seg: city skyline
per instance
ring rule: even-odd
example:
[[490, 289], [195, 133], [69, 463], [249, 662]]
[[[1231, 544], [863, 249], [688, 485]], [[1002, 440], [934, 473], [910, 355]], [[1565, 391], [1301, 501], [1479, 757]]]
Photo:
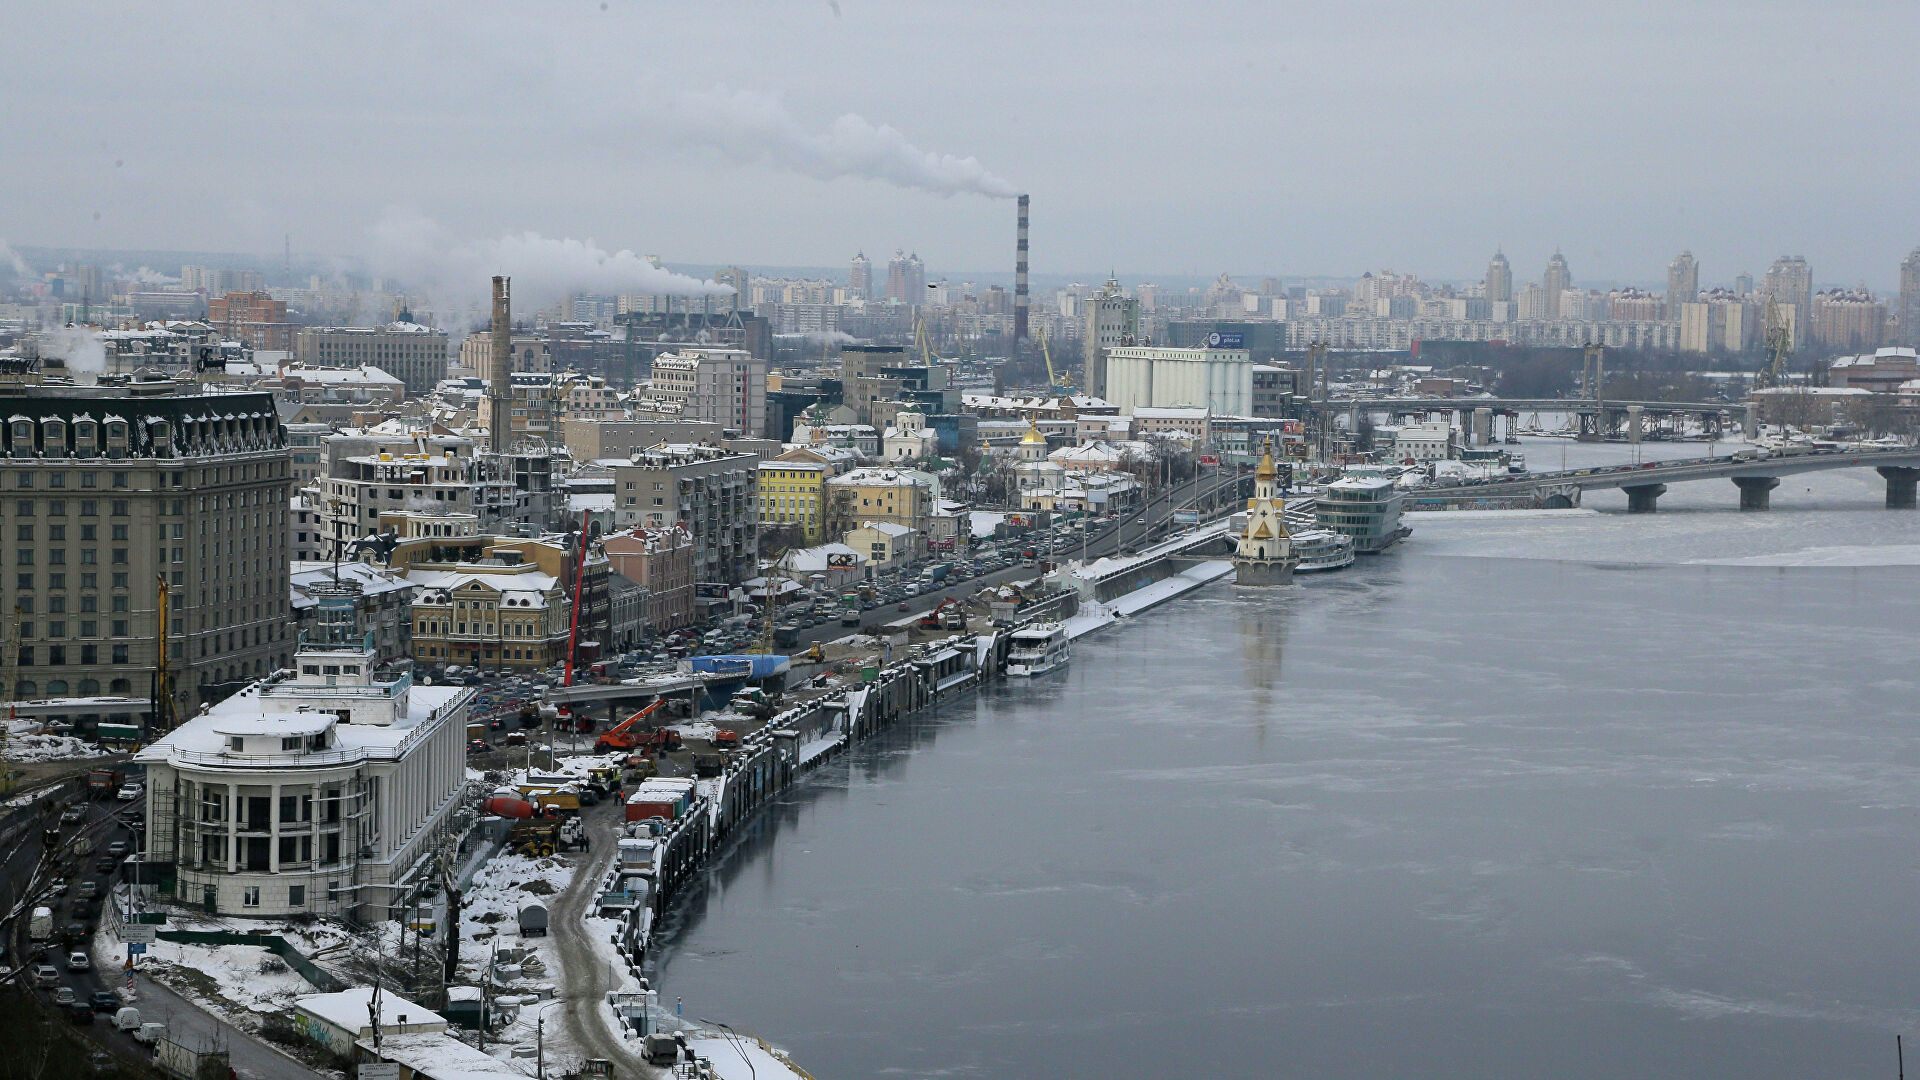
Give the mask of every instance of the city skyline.
[[[1071, 13], [976, 4], [963, 11], [906, 11], [850, 2], [747, 11], [647, 12], [614, 4], [533, 14], [483, 5], [458, 22], [386, 8], [336, 20], [267, 5], [223, 16], [225, 78], [182, 81], [174, 60], [205, 27], [131, 6], [112, 18], [123, 32], [98, 38], [46, 19], [15, 29], [1, 46], [24, 87], [0, 134], [38, 156], [0, 180], [6, 205], [34, 209], [0, 218], [0, 234], [17, 245], [275, 250], [352, 254], [392, 208], [434, 216], [462, 243], [527, 231], [661, 254], [665, 260], [842, 266], [852, 251], [917, 250], [934, 265], [982, 269], [1010, 264], [1011, 192], [1033, 193], [1035, 271], [1134, 266], [1142, 276], [1207, 275], [1217, 266], [1418, 267], [1435, 280], [1472, 280], [1494, 245], [1529, 267], [1558, 245], [1579, 276], [1654, 284], [1677, 249], [1757, 274], [1783, 251], [1884, 292], [1913, 241], [1884, 226], [1920, 153], [1920, 139], [1876, 117], [1872, 75], [1911, 51], [1902, 19], [1802, 19], [1792, 7], [1744, 9], [1740, 20], [1653, 3], [1620, 7], [1599, 27], [1565, 14], [1497, 3], [1445, 15], [1410, 5], [1384, 4], [1370, 20], [1224, 4], [1196, 17], [1083, 21]], [[1551, 57], [1557, 96], [1574, 104], [1549, 125], [1517, 125], [1511, 109], [1482, 107], [1543, 73], [1522, 57]], [[686, 43], [629, 84], [602, 78], [657, 34]], [[134, 94], [167, 120], [117, 131], [96, 121]], [[1738, 100], [1702, 126], [1670, 104]], [[1201, 80], [1161, 62], [1168, 55], [1209, 55]], [[1768, 79], [1764, 63], [1791, 58], [1810, 78]], [[718, 76], [706, 58], [723, 49], [740, 75]], [[1647, 106], [1626, 139], [1613, 118]], [[64, 78], [78, 56], [103, 78]], [[290, 34], [306, 42], [296, 57], [272, 46]], [[1623, 85], [1617, 61], [1627, 57], [1638, 77]], [[248, 127], [243, 118], [270, 113], [277, 124]]]

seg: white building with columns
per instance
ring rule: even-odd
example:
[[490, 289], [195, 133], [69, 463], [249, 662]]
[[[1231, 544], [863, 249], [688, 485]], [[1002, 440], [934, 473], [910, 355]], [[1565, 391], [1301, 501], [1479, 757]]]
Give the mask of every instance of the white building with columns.
[[335, 595], [315, 595], [320, 607], [313, 630], [302, 635], [293, 671], [281, 670], [174, 729], [135, 756], [147, 769], [148, 863], [172, 864], [175, 899], [221, 915], [280, 918], [303, 913], [373, 920], [390, 918], [431, 872], [434, 854], [456, 839], [451, 830], [464, 791], [466, 718], [474, 690], [456, 686], [416, 686], [409, 668], [384, 666], [356, 618], [357, 586], [347, 581]]

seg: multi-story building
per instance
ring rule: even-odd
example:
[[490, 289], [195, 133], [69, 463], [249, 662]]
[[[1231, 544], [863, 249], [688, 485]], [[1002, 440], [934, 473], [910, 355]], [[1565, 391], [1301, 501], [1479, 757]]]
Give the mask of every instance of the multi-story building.
[[1494, 303], [1511, 303], [1514, 299], [1511, 267], [1503, 252], [1498, 250], [1490, 262], [1484, 281], [1484, 288], [1487, 300]]
[[[1679, 308], [1671, 305], [1670, 297], [1674, 295], [1670, 274], [1668, 299], [1631, 287], [1609, 291], [1605, 298], [1604, 318], [1615, 321], [1657, 321], [1667, 317], [1670, 309], [1674, 318], [1679, 318]], [[1563, 296], [1563, 309], [1568, 298]]]
[[766, 417], [767, 363], [743, 350], [723, 348], [684, 348], [678, 352], [661, 354], [653, 360], [651, 387], [646, 398], [651, 408], [685, 420], [711, 422], [753, 437], [764, 433]]
[[1175, 348], [1137, 346], [1109, 348], [1107, 360], [1107, 392], [1104, 397], [1126, 414], [1142, 407], [1162, 408], [1173, 407], [1199, 408], [1226, 415], [1251, 415], [1253, 403], [1253, 366], [1248, 349], [1223, 347]]
[[412, 659], [412, 602], [419, 585], [395, 573], [367, 563], [353, 561], [314, 569], [296, 570], [291, 577], [292, 599], [291, 608], [295, 629], [302, 639], [315, 638], [322, 601], [342, 594], [336, 586], [351, 585], [358, 624], [381, 664]]
[[826, 480], [827, 501], [826, 514], [829, 530], [880, 521], [905, 526], [924, 536], [928, 530], [927, 516], [932, 512], [933, 493], [929, 485], [910, 470], [874, 468], [862, 468]]
[[241, 342], [255, 349], [291, 351], [293, 347], [295, 326], [287, 319], [286, 301], [276, 300], [264, 291], [243, 292], [230, 292], [209, 301], [207, 321], [229, 339]]
[[690, 624], [695, 619], [695, 562], [693, 536], [682, 526], [676, 524], [655, 528], [637, 528], [603, 537], [602, 546], [614, 574], [648, 590], [645, 623], [655, 631], [670, 631]]
[[898, 249], [895, 256], [889, 261], [885, 298], [916, 306], [924, 302], [923, 295], [926, 291], [926, 280], [924, 266], [917, 254], [908, 255]]
[[5, 462], [0, 463], [0, 525], [10, 546], [0, 584], [0, 609], [19, 612], [14, 699], [147, 693], [158, 655], [160, 604], [166, 606], [174, 715], [182, 717], [291, 661], [293, 643], [288, 626], [288, 557], [289, 455], [269, 394], [200, 392], [169, 380], [121, 386], [15, 385], [0, 393]]
[[1760, 285], [1761, 300], [1772, 299], [1778, 304], [1791, 306], [1793, 316], [1798, 326], [1804, 331], [1809, 319], [1813, 296], [1812, 275], [1810, 266], [1804, 256], [1780, 256], [1767, 270]]
[[314, 625], [293, 654], [292, 665], [178, 726], [135, 757], [146, 767], [147, 863], [172, 869], [173, 899], [215, 915], [284, 919], [293, 915], [316, 914], [376, 921], [399, 917], [402, 903], [419, 884], [419, 871], [451, 841], [454, 815], [464, 796], [466, 719], [474, 691], [460, 686], [416, 686], [409, 669], [387, 667], [354, 621], [354, 583], [320, 591]]
[[759, 463], [758, 494], [762, 526], [794, 526], [800, 529], [808, 547], [825, 541], [825, 520], [826, 481], [831, 471], [825, 463], [776, 459]]
[[627, 457], [634, 451], [665, 443], [695, 443], [718, 442], [724, 434], [720, 424], [700, 421], [662, 418], [639, 420], [592, 419], [586, 420], [566, 419], [561, 426], [565, 445], [577, 461], [589, 461], [604, 458]]
[[1681, 253], [1668, 266], [1665, 308], [1666, 317], [1677, 320], [1681, 317], [1683, 305], [1696, 302], [1699, 293], [1698, 280], [1698, 263], [1689, 250]]
[[511, 503], [512, 481], [486, 483], [471, 440], [452, 436], [422, 436], [406, 439], [341, 434], [326, 438], [324, 472], [316, 483], [316, 503], [326, 558], [349, 555], [348, 544], [378, 532], [381, 512], [397, 510], [440, 510], [474, 514], [484, 521], [503, 517], [501, 502]]
[[322, 559], [329, 548], [323, 537], [323, 526], [313, 497], [305, 491], [299, 491], [290, 498], [288, 520], [289, 530], [288, 555], [292, 562], [318, 561]]
[[1561, 297], [1571, 286], [1570, 272], [1566, 259], [1557, 248], [1549, 261], [1542, 281], [1546, 318], [1561, 318]]
[[1753, 343], [1756, 325], [1754, 305], [1746, 298], [1723, 289], [1716, 289], [1700, 295], [1699, 301], [1681, 304], [1679, 349], [1684, 352], [1707, 354], [1736, 354], [1746, 351]]
[[408, 394], [425, 395], [448, 376], [448, 334], [410, 321], [396, 321], [380, 327], [311, 327], [301, 329], [294, 340], [295, 359], [310, 367], [348, 368], [371, 366], [401, 379]]
[[855, 255], [851, 262], [849, 280], [849, 290], [857, 298], [862, 300], [872, 298], [872, 263], [862, 252]]
[[1873, 349], [1884, 343], [1886, 328], [1886, 305], [1866, 290], [1836, 290], [1819, 292], [1812, 300], [1810, 334], [1813, 341], [1829, 349]]
[[1901, 264], [1899, 277], [1898, 328], [1901, 340], [1909, 344], [1920, 345], [1920, 247], [1916, 247]]
[[301, 489], [319, 477], [323, 469], [324, 439], [333, 432], [332, 424], [309, 422], [284, 424], [284, 428], [291, 455], [293, 486]]
[[678, 523], [695, 538], [694, 567], [698, 582], [736, 584], [754, 576], [759, 510], [757, 491], [759, 456], [710, 446], [665, 444], [636, 452], [626, 461], [601, 461], [615, 472], [616, 527], [657, 529]]
[[1105, 396], [1107, 353], [1111, 348], [1136, 344], [1139, 333], [1139, 301], [1124, 295], [1116, 279], [1110, 278], [1102, 288], [1083, 304], [1086, 321], [1083, 343], [1083, 392], [1096, 397]]

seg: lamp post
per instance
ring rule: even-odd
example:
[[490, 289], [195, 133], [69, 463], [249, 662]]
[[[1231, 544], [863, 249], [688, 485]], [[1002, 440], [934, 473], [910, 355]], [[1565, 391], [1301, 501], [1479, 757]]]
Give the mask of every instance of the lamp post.
[[563, 1003], [564, 999], [556, 999], [540, 1007], [536, 1015], [536, 1080], [544, 1080], [544, 1014], [549, 1008]]

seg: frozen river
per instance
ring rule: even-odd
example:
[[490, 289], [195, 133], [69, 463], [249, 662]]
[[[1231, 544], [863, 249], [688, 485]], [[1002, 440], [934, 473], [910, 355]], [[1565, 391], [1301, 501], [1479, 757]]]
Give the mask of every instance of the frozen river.
[[[815, 1077], [1788, 1077], [1892, 1075], [1892, 1036], [1920, 1022], [1920, 759], [1913, 630], [1920, 572], [1912, 563], [1920, 517], [1883, 511], [1871, 472], [1789, 479], [1766, 514], [1738, 514], [1731, 483], [1678, 485], [1652, 517], [1627, 517], [1605, 494], [1563, 515], [1422, 515], [1401, 550], [1281, 591], [1216, 585], [1079, 644], [1069, 669], [1031, 684], [1007, 683], [916, 720], [837, 763], [770, 812], [677, 918], [661, 974], [668, 998], [786, 1046]], [[1528, 447], [1536, 468], [1558, 467], [1558, 445]], [[1570, 456], [1631, 453], [1620, 447], [1575, 447]]]

